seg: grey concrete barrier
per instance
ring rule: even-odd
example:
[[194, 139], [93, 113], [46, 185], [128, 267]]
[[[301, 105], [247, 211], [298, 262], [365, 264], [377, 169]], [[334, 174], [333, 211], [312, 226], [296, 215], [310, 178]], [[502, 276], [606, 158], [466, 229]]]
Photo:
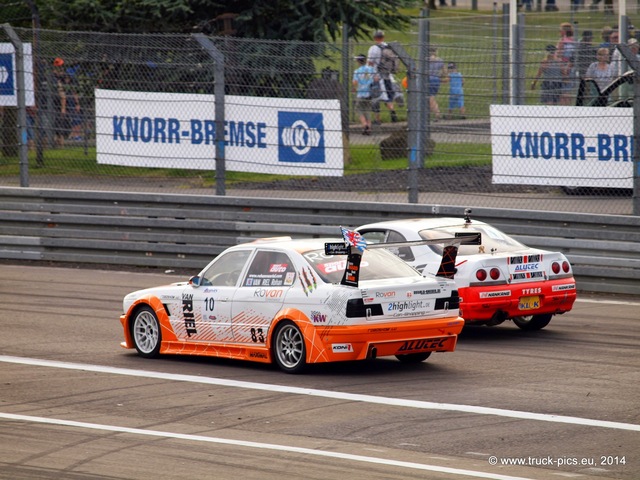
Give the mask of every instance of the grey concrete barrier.
[[[0, 187], [0, 258], [5, 259], [153, 267], [193, 269], [195, 273], [228, 246], [264, 237], [289, 236], [296, 238], [339, 237], [339, 226], [352, 227], [376, 221], [403, 218], [443, 216], [463, 217], [463, 208], [454, 206], [266, 198], [64, 190]], [[605, 293], [640, 294], [640, 217], [630, 216], [483, 208], [473, 208], [472, 217], [490, 223], [528, 245], [563, 252], [573, 264], [579, 290]]]

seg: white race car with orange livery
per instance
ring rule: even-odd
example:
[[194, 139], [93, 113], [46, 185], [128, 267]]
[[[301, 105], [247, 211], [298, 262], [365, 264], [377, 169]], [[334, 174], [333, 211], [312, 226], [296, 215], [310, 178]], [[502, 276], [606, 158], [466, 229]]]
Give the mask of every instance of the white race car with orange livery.
[[464, 220], [448, 217], [407, 219], [374, 223], [361, 226], [356, 229], [370, 244], [389, 242], [400, 242], [391, 251], [420, 271], [430, 274], [437, 268], [442, 249], [437, 244], [423, 245], [421, 241], [446, 236], [480, 235], [480, 242], [461, 244], [457, 257], [455, 279], [461, 298], [460, 313], [467, 324], [480, 324], [494, 326], [510, 320], [523, 330], [539, 330], [548, 325], [554, 315], [566, 313], [571, 310], [577, 295], [576, 284], [570, 263], [563, 253], [530, 248], [490, 225], [470, 218], [471, 211], [467, 208]]
[[309, 364], [370, 359], [380, 356], [394, 356], [402, 362], [422, 362], [434, 352], [453, 351], [464, 322], [459, 316], [459, 296], [452, 274], [458, 244], [465, 240], [452, 237], [432, 240], [446, 244], [437, 275], [423, 275], [378, 244], [369, 249], [357, 233], [344, 230], [340, 241], [275, 239], [260, 240], [228, 248], [188, 281], [134, 292], [124, 297], [121, 321], [124, 331], [123, 348], [135, 348], [142, 357], [154, 357], [160, 354], [203, 355], [277, 364], [285, 373], [299, 373]]

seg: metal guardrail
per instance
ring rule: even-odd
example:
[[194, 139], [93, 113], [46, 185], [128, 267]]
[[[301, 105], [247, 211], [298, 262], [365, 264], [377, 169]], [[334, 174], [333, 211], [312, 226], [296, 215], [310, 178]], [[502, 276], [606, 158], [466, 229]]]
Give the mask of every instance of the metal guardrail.
[[[410, 204], [257, 198], [41, 189], [0, 187], [0, 258], [7, 259], [175, 268], [193, 268], [195, 273], [216, 255], [229, 246], [259, 238], [277, 236], [308, 237], [339, 236], [338, 226], [354, 227], [375, 221], [402, 218], [464, 215], [461, 207]], [[538, 211], [474, 208], [472, 217], [489, 223], [531, 246], [564, 252], [572, 262], [579, 290], [605, 293], [640, 294], [640, 217]]]

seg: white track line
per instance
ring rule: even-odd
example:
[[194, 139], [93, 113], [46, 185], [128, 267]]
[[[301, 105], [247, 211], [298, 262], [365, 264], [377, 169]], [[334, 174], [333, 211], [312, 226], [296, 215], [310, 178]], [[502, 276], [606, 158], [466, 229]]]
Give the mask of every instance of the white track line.
[[0, 418], [12, 421], [18, 421], [40, 423], [61, 426], [90, 429], [138, 435], [142, 435], [191, 441], [212, 443], [279, 451], [354, 461], [442, 473], [467, 476], [476, 478], [500, 480], [532, 480], [522, 477], [517, 477], [470, 470], [431, 465], [365, 456], [282, 445], [235, 440], [204, 436], [115, 426], [57, 419], [4, 413], [0, 412]]
[[622, 430], [640, 431], [640, 425], [559, 415], [545, 414], [459, 404], [441, 403], [357, 394], [305, 388], [258, 383], [188, 375], [176, 374], [85, 364], [0, 355], [0, 362], [104, 373], [109, 374], [129, 376], [223, 386], [320, 397], [367, 403], [433, 410], [455, 411], [483, 415], [491, 415], [529, 420], [552, 422]]

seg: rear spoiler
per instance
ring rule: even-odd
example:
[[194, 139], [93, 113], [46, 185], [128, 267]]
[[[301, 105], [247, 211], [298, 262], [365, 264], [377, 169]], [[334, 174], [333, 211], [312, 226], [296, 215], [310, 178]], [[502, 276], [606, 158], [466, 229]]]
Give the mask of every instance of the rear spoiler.
[[456, 232], [455, 237], [445, 237], [436, 239], [413, 241], [368, 244], [364, 238], [357, 232], [340, 227], [345, 241], [341, 242], [325, 243], [325, 255], [347, 255], [347, 260], [341, 284], [357, 287], [359, 282], [360, 264], [364, 249], [370, 249], [400, 247], [426, 245], [441, 244], [445, 245], [441, 262], [437, 272], [436, 276], [453, 279], [455, 274], [455, 262], [458, 250], [458, 244], [472, 244], [477, 245], [481, 244], [481, 233]]

